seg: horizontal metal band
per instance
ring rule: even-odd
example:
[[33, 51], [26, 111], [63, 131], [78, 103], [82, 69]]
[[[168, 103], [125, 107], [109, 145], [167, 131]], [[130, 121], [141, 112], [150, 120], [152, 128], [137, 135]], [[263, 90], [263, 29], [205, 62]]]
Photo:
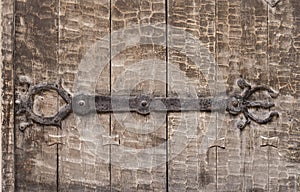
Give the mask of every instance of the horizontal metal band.
[[[163, 97], [152, 97], [148, 95], [128, 96], [111, 96], [93, 95], [81, 94], [73, 96], [62, 87], [61, 82], [57, 84], [39, 84], [30, 88], [27, 95], [25, 95], [23, 100], [16, 100], [16, 107], [17, 115], [25, 113], [27, 118], [31, 122], [23, 123], [20, 127], [21, 130], [25, 130], [27, 126], [33, 125], [31, 121], [44, 125], [48, 125], [61, 126], [61, 122], [72, 112], [80, 116], [92, 113], [112, 113], [135, 112], [142, 115], [148, 115], [152, 112], [162, 112], [166, 113], [171, 112], [185, 112], [189, 111], [210, 112], [227, 112], [233, 115], [243, 114], [245, 118], [245, 121], [239, 121], [237, 125], [239, 129], [244, 129], [249, 124], [251, 120], [262, 125], [269, 122], [280, 113], [269, 111], [267, 117], [258, 117], [250, 112], [249, 112], [248, 108], [258, 108], [269, 109], [275, 105], [271, 102], [267, 101], [255, 101], [248, 99], [256, 92], [266, 91], [271, 98], [276, 98], [279, 94], [267, 86], [256, 86], [252, 88], [250, 84], [244, 80], [241, 79], [237, 81], [238, 86], [243, 90], [241, 94], [237, 94], [224, 98], [201, 97], [197, 98], [185, 98]], [[38, 115], [33, 112], [34, 96], [40, 92], [54, 90], [67, 104], [57, 112], [54, 116], [46, 117]]]
[[107, 96], [79, 95], [74, 97], [73, 102], [72, 108], [75, 113], [79, 115], [84, 115], [95, 112], [100, 113], [111, 113], [130, 112], [134, 112], [138, 113], [142, 115], [147, 115], [153, 112], [176, 112], [199, 111], [206, 111], [208, 112], [213, 111], [226, 110], [228, 99], [223, 99], [215, 100], [211, 98], [181, 98], [183, 99], [175, 98], [165, 98], [155, 97], [153, 98], [149, 96], [143, 95], [133, 97], [119, 96], [112, 96], [114, 97]]

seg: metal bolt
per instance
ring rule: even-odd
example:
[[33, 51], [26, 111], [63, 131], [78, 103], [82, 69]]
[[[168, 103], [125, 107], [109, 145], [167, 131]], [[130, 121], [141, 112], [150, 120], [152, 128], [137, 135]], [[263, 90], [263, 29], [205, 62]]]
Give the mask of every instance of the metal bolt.
[[144, 107], [146, 107], [148, 103], [146, 100], [142, 100], [144, 101], [141, 101], [141, 105]]
[[238, 101], [233, 101], [232, 104], [234, 107], [238, 107]]
[[19, 124], [19, 129], [22, 131], [26, 130], [25, 129], [31, 125], [33, 124], [27, 122], [23, 122]]
[[84, 100], [80, 100], [78, 103], [79, 106], [84, 106], [85, 105], [85, 101]]

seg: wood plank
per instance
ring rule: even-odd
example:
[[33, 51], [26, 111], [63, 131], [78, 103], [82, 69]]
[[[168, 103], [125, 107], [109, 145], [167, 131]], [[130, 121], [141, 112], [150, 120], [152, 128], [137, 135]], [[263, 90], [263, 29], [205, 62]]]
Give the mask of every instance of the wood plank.
[[[82, 93], [89, 94], [97, 94], [109, 95], [110, 89], [109, 84], [110, 80], [109, 73], [109, 17], [110, 15], [109, 0], [85, 0], [79, 1], [61, 0], [59, 7], [59, 71], [59, 75], [64, 81], [64, 87], [69, 90], [75, 95]], [[65, 144], [59, 147], [59, 191], [110, 191], [109, 153], [109, 147], [103, 145], [103, 136], [109, 135], [109, 120], [110, 116], [107, 114], [101, 115], [93, 114], [86, 116], [78, 116], [73, 114], [63, 122], [62, 128], [58, 134], [65, 136]]]
[[[242, 29], [241, 56], [242, 57], [241, 61], [243, 65], [243, 77], [249, 81], [259, 84], [267, 84], [270, 76], [267, 56], [268, 54], [268, 18], [267, 7], [264, 1], [257, 0], [250, 3], [244, 0], [241, 4], [243, 17], [241, 21]], [[249, 127], [243, 131], [242, 136], [243, 143], [242, 144], [243, 148], [242, 149], [243, 159], [241, 163], [243, 163], [242, 167], [244, 184], [243, 185], [243, 190], [261, 190], [268, 191], [268, 147], [262, 147], [258, 142], [261, 136], [268, 136], [268, 129], [272, 129], [272, 127], [251, 123]], [[255, 94], [251, 99], [258, 100], [264, 100], [263, 93]], [[249, 111], [259, 116], [263, 116], [263, 110], [254, 111], [253, 109]]]
[[[165, 1], [161, 0], [153, 0], [149, 1], [145, 0], [134, 1], [112, 0], [112, 35], [111, 39], [112, 43], [112, 59], [111, 63], [112, 71], [112, 95], [135, 95], [144, 94], [152, 96], [166, 96], [165, 82], [166, 76], [165, 51], [166, 36], [165, 27]], [[118, 135], [120, 139], [120, 146], [111, 145], [111, 150], [112, 174], [112, 191], [166, 191], [166, 135], [165, 114], [151, 113], [148, 117], [133, 113], [126, 113], [112, 115], [111, 135], [114, 136]]]
[[268, 56], [270, 72], [270, 84], [281, 93], [278, 99], [279, 103], [277, 108], [280, 112], [280, 119], [272, 124], [273, 129], [269, 133], [270, 137], [278, 137], [279, 141], [278, 148], [270, 147], [269, 152], [269, 191], [300, 191], [299, 182], [300, 163], [299, 152], [299, 138], [300, 133], [298, 128], [299, 110], [299, 66], [299, 53], [300, 49], [299, 42], [300, 38], [299, 33], [300, 26], [299, 21], [299, 13], [300, 7], [299, 2], [291, 0], [288, 1], [282, 1], [273, 7], [269, 6], [268, 12], [269, 18], [269, 28], [268, 45], [269, 52]]
[[[218, 82], [224, 81], [227, 93], [231, 94], [234, 92], [241, 92], [236, 85], [236, 80], [241, 77], [252, 83], [263, 84], [268, 83], [269, 71], [267, 60], [267, 9], [263, 1], [258, 0], [252, 1], [228, 1], [218, 0], [216, 5], [217, 23], [217, 44]], [[267, 135], [267, 126], [264, 126], [252, 123], [242, 131], [236, 128], [236, 123], [242, 115], [242, 114], [237, 117], [226, 115], [217, 120], [223, 122], [222, 127], [226, 128], [226, 149], [218, 155], [218, 190], [225, 191], [237, 190], [241, 191], [254, 190], [267, 190], [268, 183], [267, 156], [267, 150], [257, 145], [260, 135]], [[262, 98], [256, 94], [255, 99]]]
[[15, 38], [14, 27], [14, 2], [7, 0], [1, 0], [1, 21], [2, 23], [0, 33], [1, 31], [1, 68], [0, 72], [1, 76], [1, 114], [1, 151], [2, 149], [1, 157], [2, 161], [1, 162], [2, 171], [1, 188], [4, 191], [14, 191], [15, 187], [15, 175], [14, 146], [15, 146], [14, 139], [14, 73], [13, 68], [14, 59], [13, 59]]
[[[46, 0], [37, 0], [35, 1], [16, 1], [16, 13], [15, 20], [16, 24], [15, 55], [15, 71], [16, 79], [15, 86], [16, 96], [19, 100], [28, 90], [30, 83], [35, 84], [43, 82], [54, 82], [58, 79], [56, 73], [58, 67], [57, 56], [57, 13], [58, 1], [54, 0], [50, 1]], [[56, 134], [58, 128], [49, 126], [42, 126], [35, 124], [22, 132], [19, 128], [22, 123], [26, 123], [25, 115], [18, 115], [15, 120], [15, 166], [16, 170], [15, 190], [20, 191], [55, 191], [57, 186], [57, 159], [57, 146], [47, 146], [46, 139], [49, 134]], [[47, 100], [48, 107], [54, 110], [57, 109], [57, 98], [47, 96], [43, 99]], [[35, 105], [39, 105], [35, 112], [48, 114], [45, 103], [41, 101], [35, 101]], [[43, 95], [38, 97], [42, 99]]]
[[[215, 92], [215, 76], [214, 53], [215, 49], [214, 45], [215, 31], [214, 21], [215, 19], [215, 2], [210, 0], [190, 1], [178, 1], [168, 0], [168, 7], [168, 96], [173, 97], [177, 96], [181, 98], [187, 97], [208, 96], [214, 96]], [[189, 112], [185, 113], [170, 113], [168, 117], [168, 175], [169, 173], [168, 183], [169, 191], [215, 191], [217, 185], [216, 180], [216, 163], [215, 148], [210, 149], [211, 140], [217, 139], [216, 118], [216, 113], [208, 113]]]
[[[241, 74], [239, 67], [241, 65], [239, 57], [241, 45], [242, 28], [241, 25], [241, 7], [239, 1], [229, 1], [217, 0], [216, 3], [216, 40], [216, 49], [217, 79], [220, 85], [225, 85], [226, 93], [231, 94], [235, 87], [235, 81]], [[240, 146], [241, 140], [239, 132], [235, 125], [236, 120], [237, 119], [228, 114], [218, 116], [218, 128], [222, 130], [221, 135], [225, 137], [225, 150], [217, 150], [217, 191], [242, 191], [242, 182], [240, 175]]]
[[[224, 90], [229, 95], [241, 92], [235, 83], [237, 78], [243, 77], [251, 83], [268, 84], [280, 92], [274, 110], [280, 111], [280, 118], [265, 125], [260, 125], [253, 122], [242, 131], [236, 128], [236, 122], [243, 116], [232, 116], [226, 113], [170, 113], [166, 118], [166, 114], [154, 114], [143, 116], [133, 113], [106, 115], [77, 116], [73, 114], [64, 121], [61, 129], [49, 126], [34, 125], [21, 132], [18, 126], [25, 120], [24, 116], [16, 116], [15, 129], [16, 191], [56, 191], [58, 186], [58, 191], [167, 191], [231, 191], [300, 191], [299, 158], [299, 84], [299, 3], [295, 0], [281, 1], [273, 8], [263, 0], [215, 0], [184, 1], [178, 0], [169, 0], [167, 4], [163, 0], [143, 1], [112, 0], [112, 13], [110, 13], [110, 0], [69, 0], [53, 1], [35, 0], [31, 2], [16, 0], [16, 46], [15, 53], [16, 95], [23, 95], [29, 87], [25, 82], [31, 74], [32, 85], [42, 82], [55, 82], [60, 78], [64, 80], [64, 87], [74, 94], [85, 93], [132, 95], [146, 94], [157, 96], [172, 96], [185, 97], [217, 95]], [[55, 92], [46, 92], [36, 96], [35, 112], [46, 115], [55, 113], [63, 104]], [[4, 136], [4, 152], [5, 162], [12, 160], [12, 143], [11, 122], [12, 94], [5, 95]], [[4, 81], [4, 91], [11, 90], [11, 61], [6, 57], [3, 75]], [[5, 191], [13, 191], [12, 168], [9, 163], [5, 163]], [[64, 135], [64, 144], [49, 146], [47, 142], [48, 135]], [[261, 137], [279, 137], [278, 147], [261, 145]], [[117, 134], [120, 139], [120, 145], [103, 145], [104, 138], [114, 138]], [[197, 61], [209, 61], [208, 55], [215, 53], [216, 64], [197, 66]], [[225, 137], [225, 149], [212, 147], [212, 141]], [[253, 99], [266, 99], [265, 94], [256, 94]], [[262, 116], [266, 111], [250, 111]], [[11, 57], [12, 50], [8, 50], [7, 57]], [[160, 25], [167, 21], [169, 26]], [[57, 154], [60, 161], [57, 165]], [[110, 37], [110, 24], [112, 32]]]

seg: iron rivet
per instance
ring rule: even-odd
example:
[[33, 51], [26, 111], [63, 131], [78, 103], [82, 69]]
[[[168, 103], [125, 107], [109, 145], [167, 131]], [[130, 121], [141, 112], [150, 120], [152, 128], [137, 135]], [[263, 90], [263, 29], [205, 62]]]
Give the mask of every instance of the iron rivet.
[[141, 105], [144, 107], [147, 106], [148, 102], [146, 100], [142, 100], [144, 101], [141, 101]]
[[238, 102], [237, 101], [233, 101], [232, 104], [234, 107], [238, 107]]
[[85, 101], [84, 100], [80, 100], [78, 103], [79, 106], [84, 106], [85, 105]]

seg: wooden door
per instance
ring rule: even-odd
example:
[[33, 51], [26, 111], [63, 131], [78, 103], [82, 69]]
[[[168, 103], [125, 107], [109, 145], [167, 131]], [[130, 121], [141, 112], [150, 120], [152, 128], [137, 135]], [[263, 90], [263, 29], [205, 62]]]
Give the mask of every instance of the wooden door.
[[[300, 191], [300, 176], [299, 87], [299, 3], [294, 0], [281, 1], [260, 0], [70, 0], [2, 0], [2, 18], [8, 25], [2, 24], [2, 43], [3, 65], [2, 70], [3, 88], [2, 143], [3, 149], [3, 191], [10, 191], [225, 191]], [[245, 117], [240, 113], [234, 116], [225, 110], [202, 112], [197, 111], [173, 112], [151, 112], [148, 116], [132, 112], [94, 113], [83, 116], [73, 112], [64, 119], [61, 125], [46, 125], [29, 120], [24, 111], [28, 95], [34, 86], [43, 83], [59, 85], [73, 97], [82, 94], [98, 95], [116, 97], [146, 95], [151, 97], [202, 98], [216, 98], [225, 99], [242, 92], [236, 83], [239, 78], [246, 79], [253, 87], [263, 84], [278, 91], [280, 96], [273, 98], [265, 91], [254, 94], [251, 101], [264, 100], [275, 103], [275, 107], [268, 109], [249, 109], [249, 113], [258, 118], [264, 117], [276, 110], [280, 116], [262, 124], [253, 121], [243, 129], [237, 129], [237, 122], [246, 122]], [[57, 91], [45, 90], [33, 96], [33, 112], [44, 117], [51, 117], [68, 104]], [[118, 107], [112, 103], [112, 108], [118, 111]]]

